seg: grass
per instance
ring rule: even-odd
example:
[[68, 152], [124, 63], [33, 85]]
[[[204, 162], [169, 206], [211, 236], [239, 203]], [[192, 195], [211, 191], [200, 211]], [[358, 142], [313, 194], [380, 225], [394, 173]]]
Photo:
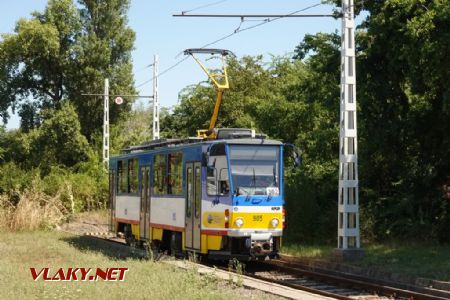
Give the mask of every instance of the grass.
[[450, 281], [450, 246], [423, 245], [411, 244], [406, 243], [402, 245], [382, 245], [378, 244], [365, 247], [366, 256], [363, 261], [356, 263], [364, 267], [381, 267], [383, 270], [395, 273], [402, 273], [415, 276], [445, 281]]
[[[140, 259], [128, 248], [87, 237], [80, 237], [61, 232], [51, 231], [2, 233], [0, 243], [0, 299], [122, 299], [126, 298], [145, 299], [237, 299], [249, 298], [267, 299], [274, 298], [257, 291], [249, 290], [219, 281], [213, 276], [201, 276], [192, 270], [188, 271], [179, 269], [166, 264]], [[45, 282], [41, 280], [33, 281], [29, 267], [41, 268], [46, 266], [55, 271], [59, 268], [78, 267], [94, 268], [99, 267], [129, 267], [124, 282], [106, 282], [102, 281], [92, 282]]]
[[[374, 268], [389, 272], [444, 281], [450, 281], [450, 246], [426, 245], [422, 245], [415, 243], [389, 243], [385, 244], [378, 244], [364, 245], [365, 256], [362, 260], [348, 263], [354, 265], [366, 268]], [[308, 258], [321, 259], [332, 261], [334, 246], [326, 246], [300, 245], [291, 243], [287, 243], [283, 247], [282, 252], [286, 254]]]
[[5, 193], [0, 195], [0, 231], [5, 230], [11, 231], [34, 230], [41, 228], [51, 228], [63, 220], [68, 213], [62, 202], [60, 193], [59, 192], [54, 196], [47, 195], [41, 190], [36, 182], [32, 182], [29, 189], [22, 191], [14, 191], [11, 196]]
[[282, 249], [282, 253], [294, 256], [319, 259], [324, 258], [331, 258], [333, 251], [333, 247], [322, 245], [303, 245], [292, 243], [284, 243]]

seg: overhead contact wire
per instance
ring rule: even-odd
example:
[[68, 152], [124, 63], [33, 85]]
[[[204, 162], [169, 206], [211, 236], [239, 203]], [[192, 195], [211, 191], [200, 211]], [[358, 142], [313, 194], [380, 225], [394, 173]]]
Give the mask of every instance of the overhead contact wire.
[[203, 8], [209, 7], [220, 4], [221, 3], [228, 1], [229, 0], [220, 0], [222, 1], [218, 1], [211, 3], [200, 6], [186, 11], [182, 11], [182, 15], [183, 14], [197, 10]]
[[[229, 38], [238, 33], [252, 29], [274, 21], [305, 11], [318, 6], [323, 5], [322, 3], [318, 3], [293, 12], [288, 14], [270, 19], [266, 19], [260, 23], [247, 27], [240, 29], [243, 22], [242, 18], [238, 27], [233, 32], [207, 44], [206, 44], [199, 48], [202, 49], [215, 44], [219, 42]], [[179, 65], [186, 60], [187, 60], [188, 56], [185, 57], [160, 73], [158, 76], [159, 77], [173, 69]], [[138, 88], [153, 81], [154, 77], [136, 86]], [[228, 0], [222, 0], [224, 1], [219, 1], [213, 4], [217, 4]], [[195, 10], [200, 8], [195, 8], [189, 11]], [[212, 3], [208, 6], [213, 5]]]

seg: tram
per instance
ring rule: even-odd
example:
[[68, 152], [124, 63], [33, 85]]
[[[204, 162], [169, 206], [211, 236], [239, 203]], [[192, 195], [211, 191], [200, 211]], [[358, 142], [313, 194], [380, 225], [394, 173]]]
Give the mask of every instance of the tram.
[[109, 170], [111, 217], [111, 229], [119, 235], [123, 235], [129, 244], [135, 243], [159, 248], [175, 254], [193, 252], [213, 258], [235, 258], [244, 260], [272, 258], [276, 257], [281, 245], [281, 240], [285, 219], [283, 189], [283, 144], [279, 141], [267, 139], [247, 129], [217, 129], [215, 140], [205, 141], [199, 138], [160, 140], [126, 149], [123, 154], [110, 159]]

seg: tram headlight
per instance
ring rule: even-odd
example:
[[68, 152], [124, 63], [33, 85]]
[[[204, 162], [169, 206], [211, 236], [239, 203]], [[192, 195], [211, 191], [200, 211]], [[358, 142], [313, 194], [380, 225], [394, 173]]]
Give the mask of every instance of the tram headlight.
[[244, 222], [245, 221], [241, 218], [237, 218], [235, 221], [235, 225], [240, 228], [241, 227], [243, 226]]
[[271, 221], [272, 228], [273, 227], [277, 227], [279, 223], [279, 220], [277, 218], [273, 218]]

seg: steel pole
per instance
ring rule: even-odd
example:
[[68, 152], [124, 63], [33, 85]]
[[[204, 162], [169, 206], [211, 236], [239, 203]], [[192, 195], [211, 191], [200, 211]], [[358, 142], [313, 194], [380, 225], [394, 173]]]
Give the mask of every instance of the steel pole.
[[106, 168], [108, 169], [109, 159], [109, 80], [105, 78], [104, 87], [104, 110], [103, 131], [103, 147], [102, 151], [103, 155], [103, 162]]
[[157, 140], [160, 139], [160, 124], [159, 113], [160, 107], [158, 93], [158, 55], [154, 55], [153, 76], [153, 140]]

